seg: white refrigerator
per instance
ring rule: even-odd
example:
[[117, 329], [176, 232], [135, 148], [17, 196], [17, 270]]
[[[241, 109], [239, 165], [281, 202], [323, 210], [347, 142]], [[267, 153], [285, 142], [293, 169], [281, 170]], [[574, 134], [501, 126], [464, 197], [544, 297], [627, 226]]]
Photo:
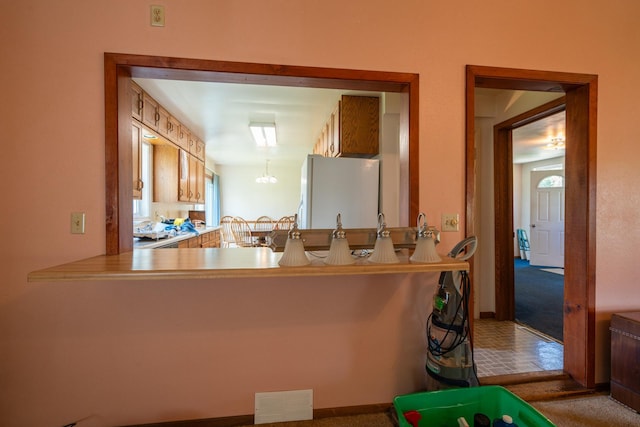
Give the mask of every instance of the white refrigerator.
[[334, 158], [317, 155], [309, 155], [302, 166], [301, 189], [301, 197], [298, 213], [300, 228], [331, 229], [336, 228], [336, 217], [340, 212], [343, 228], [376, 228], [379, 205], [379, 186], [380, 164], [379, 159], [346, 158], [340, 157]]

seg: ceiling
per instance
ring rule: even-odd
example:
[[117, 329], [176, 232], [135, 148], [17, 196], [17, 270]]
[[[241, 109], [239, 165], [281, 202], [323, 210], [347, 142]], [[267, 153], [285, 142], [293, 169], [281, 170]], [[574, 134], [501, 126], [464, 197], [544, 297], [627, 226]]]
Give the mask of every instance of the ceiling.
[[[322, 127], [326, 123], [342, 94], [381, 96], [379, 92], [258, 85], [167, 80], [134, 78], [139, 85], [178, 119], [205, 141], [208, 162], [220, 165], [263, 165], [268, 160], [273, 165], [302, 161], [310, 153]], [[552, 138], [565, 137], [565, 111], [513, 130], [513, 163], [524, 163], [563, 156], [565, 150], [554, 150], [547, 147]], [[252, 122], [271, 122], [276, 124], [278, 144], [275, 148], [259, 148], [252, 140], [248, 125]], [[479, 91], [496, 91], [492, 89], [475, 89]]]
[[[323, 126], [330, 117], [342, 94], [380, 96], [379, 92], [260, 85], [165, 80], [134, 78], [136, 82], [173, 115], [205, 141], [208, 161], [220, 165], [246, 165], [265, 164], [267, 159], [271, 165], [298, 161], [300, 165], [305, 157], [310, 154]], [[257, 147], [251, 136], [249, 122], [267, 122], [276, 124], [278, 144], [274, 148]]]
[[552, 146], [548, 146], [556, 139], [565, 141], [565, 110], [555, 114], [513, 130], [513, 159], [514, 163], [526, 163], [564, 156], [565, 149]]
[[[512, 138], [513, 148], [513, 163], [520, 164], [565, 156], [565, 149], [557, 149], [547, 146], [553, 140], [559, 138], [564, 141], [566, 136], [565, 129], [565, 110], [520, 127], [513, 130]], [[529, 96], [529, 102], [535, 103], [530, 108], [542, 105], [546, 102], [563, 95], [563, 93], [536, 92], [515, 90], [476, 88], [476, 94], [482, 95], [500, 105], [506, 101], [505, 111], [511, 108], [517, 101]], [[530, 101], [535, 96], [537, 101]], [[519, 112], [511, 115], [510, 117], [516, 116]], [[501, 98], [501, 102], [495, 101]]]

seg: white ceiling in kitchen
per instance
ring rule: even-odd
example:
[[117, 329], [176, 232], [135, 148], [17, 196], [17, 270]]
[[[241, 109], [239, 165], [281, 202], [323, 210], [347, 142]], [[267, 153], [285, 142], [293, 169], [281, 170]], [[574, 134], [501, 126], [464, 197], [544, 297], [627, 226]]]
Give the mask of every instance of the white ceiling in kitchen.
[[[381, 96], [376, 92], [369, 92], [277, 86], [147, 79], [135, 78], [138, 84], [180, 121], [184, 123], [206, 142], [207, 157], [217, 164], [226, 165], [243, 165], [264, 164], [268, 158], [271, 164], [282, 162], [301, 161], [311, 152], [324, 124], [328, 121], [342, 94]], [[278, 144], [275, 148], [256, 147], [249, 129], [249, 122], [271, 122], [276, 124]]]

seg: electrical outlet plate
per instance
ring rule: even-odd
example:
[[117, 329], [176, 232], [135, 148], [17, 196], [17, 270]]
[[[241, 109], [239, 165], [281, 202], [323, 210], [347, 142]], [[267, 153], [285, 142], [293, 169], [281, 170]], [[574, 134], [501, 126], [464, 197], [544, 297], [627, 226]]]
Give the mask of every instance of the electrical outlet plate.
[[158, 5], [152, 5], [151, 8], [151, 26], [155, 26], [164, 27], [165, 25], [165, 15], [164, 6]]
[[448, 231], [453, 232], [459, 231], [459, 214], [442, 214], [442, 222], [441, 226], [443, 233]]
[[85, 216], [84, 212], [71, 212], [71, 234], [84, 234], [85, 230]]

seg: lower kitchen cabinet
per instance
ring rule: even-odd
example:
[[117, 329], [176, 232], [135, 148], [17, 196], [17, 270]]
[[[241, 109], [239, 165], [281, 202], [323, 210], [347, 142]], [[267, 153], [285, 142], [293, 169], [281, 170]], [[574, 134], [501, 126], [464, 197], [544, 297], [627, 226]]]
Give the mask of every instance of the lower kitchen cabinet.
[[193, 237], [189, 239], [188, 240], [188, 247], [191, 248], [200, 248], [201, 246], [201, 241], [202, 237], [200, 234], [199, 236]]
[[201, 242], [201, 248], [220, 248], [220, 230], [218, 229], [207, 233], [204, 233], [200, 236], [202, 237]]
[[201, 233], [197, 236], [192, 237], [188, 239], [182, 240], [177, 243], [178, 248], [220, 248], [220, 229], [210, 231]]

